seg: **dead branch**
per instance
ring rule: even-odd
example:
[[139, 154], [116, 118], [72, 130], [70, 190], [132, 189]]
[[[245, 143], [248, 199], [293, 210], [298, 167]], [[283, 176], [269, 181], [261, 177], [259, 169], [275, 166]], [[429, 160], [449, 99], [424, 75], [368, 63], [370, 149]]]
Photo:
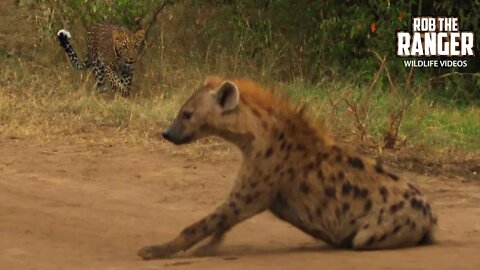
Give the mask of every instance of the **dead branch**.
[[[162, 12], [167, 5], [173, 2], [173, 0], [164, 0], [155, 7], [152, 12], [150, 17], [147, 16], [144, 18], [139, 22], [140, 26], [145, 32], [145, 41], [147, 41], [149, 36], [151, 32], [152, 27], [154, 26], [157, 20], [158, 15]], [[139, 52], [143, 52], [146, 42], [143, 42], [141, 46], [139, 50], [141, 51]]]

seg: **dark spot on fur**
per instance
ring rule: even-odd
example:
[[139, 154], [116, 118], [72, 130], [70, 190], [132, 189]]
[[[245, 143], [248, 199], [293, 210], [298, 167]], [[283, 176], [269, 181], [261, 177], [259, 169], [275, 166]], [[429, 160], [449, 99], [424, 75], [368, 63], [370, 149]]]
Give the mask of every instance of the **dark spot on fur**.
[[240, 214], [240, 210], [237, 208], [236, 207], [233, 211], [234, 215], [238, 216]]
[[309, 188], [308, 184], [304, 181], [300, 183], [300, 188], [301, 192], [305, 193], [306, 194], [308, 193], [310, 188]]
[[364, 188], [360, 188], [357, 186], [353, 186], [353, 189], [354, 197], [359, 198], [365, 198], [367, 197], [369, 193], [368, 189]]
[[287, 143], [285, 142], [287, 141], [283, 141], [280, 146], [280, 149], [283, 150], [285, 149]]
[[397, 203], [397, 207], [399, 211], [400, 210], [404, 207], [404, 201], [400, 201], [402, 202]]
[[295, 170], [291, 167], [287, 170], [287, 172], [291, 178], [292, 177], [295, 175]]
[[256, 181], [252, 182], [251, 181], [250, 186], [251, 188], [255, 188], [258, 184], [258, 182]]
[[224, 221], [221, 221], [217, 222], [217, 228], [221, 230], [224, 230], [226, 226], [225, 222]]
[[318, 170], [317, 173], [317, 177], [319, 180], [323, 180], [324, 178], [323, 172], [320, 170]]
[[415, 199], [417, 198], [413, 198], [410, 200], [410, 204], [412, 208], [420, 210], [423, 210], [424, 206], [423, 207], [423, 202], [419, 200]]
[[356, 219], [351, 219], [349, 223], [351, 224], [349, 225], [355, 225], [356, 223]]
[[398, 205], [397, 204], [393, 204], [392, 206], [391, 204], [390, 211], [393, 215], [394, 214], [398, 211]]
[[342, 186], [342, 195], [348, 195], [352, 189], [352, 185], [351, 184], [347, 182], [348, 183], [344, 183]]
[[285, 136], [284, 132], [282, 132], [278, 135], [277, 139], [279, 140], [283, 140], [285, 137]]
[[384, 203], [386, 203], [388, 199], [388, 194], [389, 196], [388, 190], [383, 186], [379, 188], [379, 192], [382, 197]]
[[279, 165], [278, 165], [274, 168], [274, 172], [277, 173], [280, 171], [281, 167], [280, 163]]
[[409, 219], [408, 217], [406, 221], [405, 220], [405, 225], [410, 225], [411, 221], [410, 217]]
[[377, 162], [374, 168], [376, 172], [380, 174], [384, 174], [385, 173], [383, 168], [381, 164], [378, 162]]
[[364, 169], [364, 165], [363, 161], [359, 158], [353, 157], [349, 157], [348, 160], [348, 162], [350, 165], [351, 166], [358, 169]]
[[331, 175], [330, 178], [331, 181], [334, 182], [337, 180], [336, 175]]
[[363, 229], [368, 229], [370, 225], [369, 224], [365, 224], [363, 227]]
[[269, 147], [265, 153], [265, 158], [269, 158], [273, 153], [273, 150], [270, 146], [270, 149]]
[[245, 202], [246, 204], [250, 204], [251, 203], [253, 199], [251, 195], [249, 193], [245, 198]]
[[378, 242], [382, 242], [385, 241], [387, 237], [387, 233], [384, 233], [378, 240]]
[[379, 224], [383, 223], [383, 217], [384, 211], [383, 207], [380, 211], [380, 212], [377, 219], [377, 225], [381, 225]]
[[360, 188], [357, 186], [353, 186], [353, 193], [354, 197], [360, 197]]
[[411, 225], [410, 223], [410, 227], [413, 231], [414, 230], [416, 229], [416, 225], [415, 221], [412, 221]]
[[302, 151], [306, 150], [306, 148], [304, 144], [299, 143], [298, 145], [297, 143], [296, 149], [300, 151]]
[[315, 168], [315, 164], [312, 162], [310, 162], [307, 167], [307, 169], [312, 170]]
[[372, 201], [369, 199], [368, 199], [365, 204], [364, 206], [364, 210], [365, 212], [369, 212], [371, 210], [372, 206]]
[[235, 209], [236, 207], [236, 203], [234, 202], [230, 202], [229, 205], [230, 208]]
[[208, 226], [206, 225], [204, 225], [202, 229], [204, 233], [207, 233], [208, 231]]
[[369, 238], [366, 243], [366, 245], [371, 246], [369, 245], [374, 245], [372, 244], [376, 241], [376, 237], [373, 235], [370, 237]]
[[322, 211], [321, 207], [317, 207], [315, 211], [316, 215], [318, 216], [322, 216]]
[[336, 162], [341, 162], [342, 160], [342, 156], [341, 155], [337, 155], [335, 158]]
[[395, 181], [398, 181], [399, 179], [400, 178], [396, 175], [391, 173], [387, 173], [388, 176]]
[[337, 175], [338, 179], [343, 180], [345, 177], [345, 173], [343, 171], [339, 171]]
[[288, 152], [290, 152], [292, 148], [292, 145], [289, 143], [288, 143], [286, 148]]
[[336, 191], [334, 186], [329, 186], [325, 187], [325, 195], [330, 198], [335, 198], [336, 196]]
[[409, 191], [405, 191], [403, 195], [403, 197], [407, 200], [408, 200], [410, 196], [410, 192]]
[[345, 214], [350, 208], [350, 207], [349, 203], [345, 202], [342, 204], [342, 210]]
[[402, 226], [398, 225], [394, 227], [393, 232], [395, 234], [399, 232], [401, 228], [401, 227]]

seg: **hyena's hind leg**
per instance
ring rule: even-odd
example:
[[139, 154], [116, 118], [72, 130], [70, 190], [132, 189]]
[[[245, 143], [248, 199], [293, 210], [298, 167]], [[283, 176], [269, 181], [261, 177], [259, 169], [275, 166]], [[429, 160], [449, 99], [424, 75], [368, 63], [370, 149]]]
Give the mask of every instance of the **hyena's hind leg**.
[[77, 55], [75, 51], [69, 42], [70, 37], [71, 39], [71, 34], [67, 30], [63, 29], [59, 31], [58, 30], [57, 37], [58, 39], [61, 47], [63, 48], [71, 62], [74, 67], [78, 69], [85, 69], [90, 67], [91, 63], [89, 57], [82, 61]]
[[365, 220], [360, 228], [352, 240], [352, 248], [360, 250], [398, 248], [412, 246], [420, 244], [428, 244], [433, 242], [433, 235], [436, 224], [435, 219], [420, 212], [414, 212], [408, 213], [408, 209], [404, 214], [394, 215], [390, 215], [391, 209], [380, 211], [377, 216], [372, 216]]

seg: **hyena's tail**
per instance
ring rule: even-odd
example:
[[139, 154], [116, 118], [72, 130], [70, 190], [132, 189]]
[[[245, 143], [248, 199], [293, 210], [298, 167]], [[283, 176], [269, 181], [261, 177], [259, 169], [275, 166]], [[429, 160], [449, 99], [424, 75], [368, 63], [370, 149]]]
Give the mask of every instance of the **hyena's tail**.
[[85, 69], [89, 67], [90, 67], [90, 62], [88, 58], [88, 56], [84, 61], [80, 60], [75, 51], [69, 42], [69, 40], [71, 36], [70, 32], [64, 29], [61, 29], [57, 34], [58, 39], [61, 47], [64, 49], [68, 56], [73, 66], [78, 69]]

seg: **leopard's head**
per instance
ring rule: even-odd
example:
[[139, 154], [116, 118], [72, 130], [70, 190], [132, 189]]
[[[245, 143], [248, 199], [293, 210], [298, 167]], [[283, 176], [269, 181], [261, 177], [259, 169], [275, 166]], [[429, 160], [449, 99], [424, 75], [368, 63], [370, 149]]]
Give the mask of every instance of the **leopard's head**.
[[131, 64], [135, 62], [138, 56], [139, 48], [144, 40], [145, 36], [145, 30], [140, 30], [136, 32], [132, 32], [125, 30], [114, 30], [113, 33], [114, 49], [117, 57], [125, 61], [126, 63]]

